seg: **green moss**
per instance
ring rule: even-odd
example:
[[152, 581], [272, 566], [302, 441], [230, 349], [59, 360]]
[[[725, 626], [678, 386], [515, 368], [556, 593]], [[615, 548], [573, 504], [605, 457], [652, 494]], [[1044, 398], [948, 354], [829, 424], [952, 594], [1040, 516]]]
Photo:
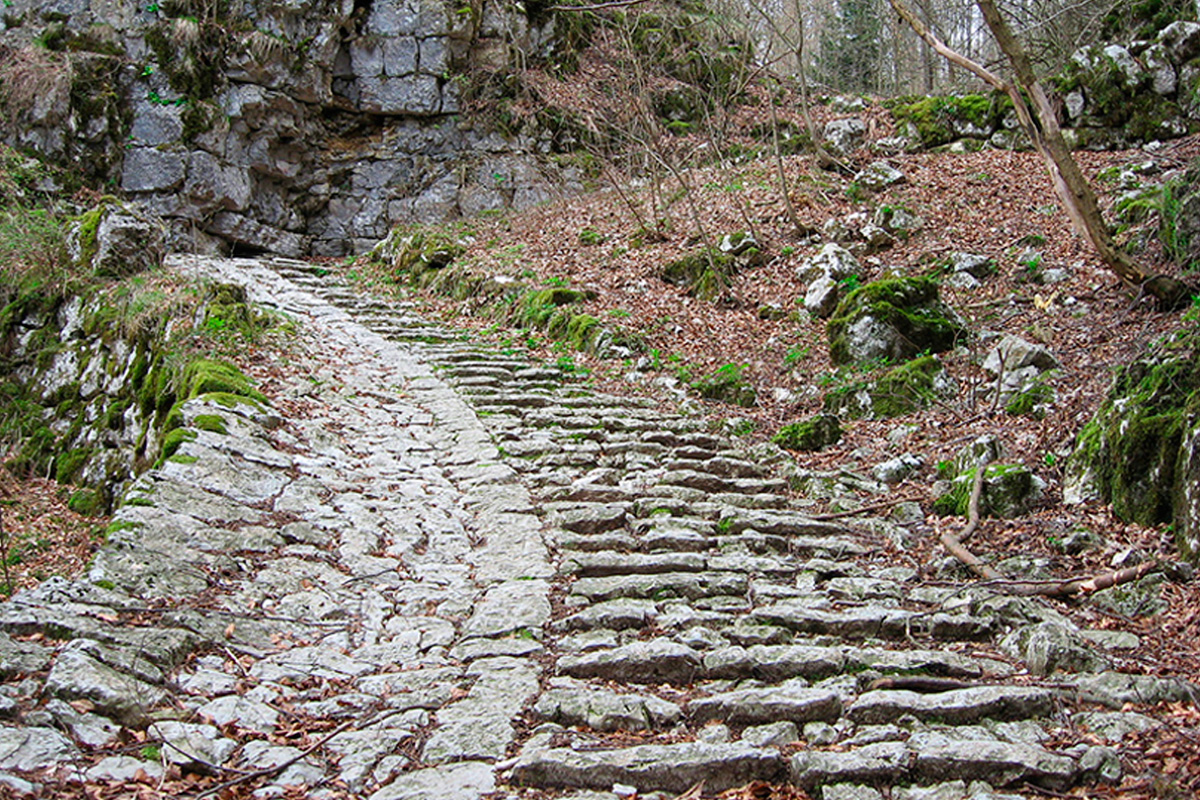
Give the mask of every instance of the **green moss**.
[[67, 504], [69, 509], [74, 512], [86, 516], [97, 516], [103, 514], [106, 509], [106, 502], [102, 492], [94, 489], [81, 489], [72, 493]]
[[854, 324], [868, 316], [898, 332], [886, 357], [898, 360], [909, 360], [923, 353], [937, 353], [951, 349], [966, 332], [962, 324], [950, 317], [950, 312], [939, 300], [937, 283], [928, 277], [911, 277], [877, 281], [866, 284], [853, 291], [840, 302], [827, 326], [831, 360], [836, 365], [850, 363], [854, 358], [845, 334]]
[[184, 398], [189, 399], [202, 395], [216, 393], [233, 395], [252, 399], [261, 403], [267, 402], [265, 397], [254, 388], [250, 380], [235, 367], [227, 362], [213, 359], [197, 359], [190, 362], [184, 370], [181, 380], [183, 389], [180, 393]]
[[726, 364], [707, 376], [691, 383], [692, 387], [702, 397], [744, 407], [753, 407], [757, 401], [756, 391], [747, 381], [745, 375], [745, 365]]
[[685, 289], [689, 295], [705, 300], [713, 300], [728, 289], [737, 268], [737, 262], [734, 256], [710, 248], [706, 248], [668, 263], [660, 269], [659, 275], [662, 280]]
[[877, 417], [888, 418], [908, 414], [926, 407], [932, 402], [936, 394], [934, 386], [935, 379], [943, 370], [940, 361], [932, 355], [915, 359], [889, 371], [879, 378], [871, 391], [873, 411]]
[[197, 437], [197, 433], [193, 430], [182, 428], [176, 428], [168, 433], [163, 438], [160, 458], [165, 459], [171, 457], [184, 443], [188, 442], [195, 441]]
[[600, 320], [590, 315], [580, 314], [572, 317], [567, 327], [567, 340], [575, 350], [586, 351], [593, 343], [597, 335], [602, 329]]
[[92, 454], [92, 449], [87, 447], [73, 449], [59, 455], [55, 459], [55, 480], [60, 483], [70, 483], [74, 482], [82, 468]]
[[202, 414], [195, 417], [194, 424], [197, 429], [224, 435], [228, 434], [224, 418], [216, 414]]
[[995, 92], [989, 95], [973, 94], [958, 96], [902, 97], [885, 103], [897, 121], [911, 123], [916, 129], [924, 147], [931, 148], [947, 144], [960, 138], [955, 132], [953, 126], [955, 121], [964, 122], [988, 132], [995, 129], [1006, 112], [1011, 109], [1011, 100], [1001, 93]]
[[180, 454], [176, 454], [164, 460], [172, 463], [185, 464], [191, 464], [196, 463], [199, 459], [195, 456]]
[[1006, 413], [1016, 416], [1038, 413], [1039, 407], [1054, 401], [1054, 390], [1040, 379], [1023, 391], [1014, 395], [1005, 406]]
[[772, 438], [772, 442], [788, 450], [809, 451], [819, 450], [840, 440], [843, 430], [837, 418], [831, 415], [817, 415], [807, 421], [786, 425]]

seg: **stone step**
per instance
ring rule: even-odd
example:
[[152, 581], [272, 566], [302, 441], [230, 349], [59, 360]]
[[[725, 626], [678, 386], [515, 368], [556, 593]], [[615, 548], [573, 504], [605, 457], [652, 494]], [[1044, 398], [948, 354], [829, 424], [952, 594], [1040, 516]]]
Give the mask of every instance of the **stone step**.
[[528, 747], [521, 753], [512, 771], [513, 781], [519, 785], [547, 788], [581, 788], [609, 792], [617, 784], [634, 787], [641, 794], [657, 791], [683, 793], [702, 781], [706, 791], [719, 792], [758, 781], [777, 784], [786, 778], [787, 768], [783, 757], [775, 750], [752, 747], [741, 743], [710, 744], [702, 742], [685, 742], [676, 744], [642, 745], [617, 749], [576, 750], [571, 748], [546, 748]]

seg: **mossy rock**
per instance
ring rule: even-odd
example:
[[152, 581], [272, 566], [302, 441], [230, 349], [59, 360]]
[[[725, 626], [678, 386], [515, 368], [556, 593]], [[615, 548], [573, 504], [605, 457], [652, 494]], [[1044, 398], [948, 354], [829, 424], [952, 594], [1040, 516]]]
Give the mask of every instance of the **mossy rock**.
[[1200, 557], [1200, 519], [1196, 516], [1200, 503], [1200, 327], [1175, 333], [1155, 343], [1146, 354], [1118, 371], [1108, 395], [1091, 421], [1079, 432], [1069, 464], [1065, 495], [1080, 497], [1095, 492], [1101, 499], [1111, 502], [1114, 510], [1123, 519], [1150, 525], [1174, 522], [1176, 539], [1182, 554], [1193, 561]]
[[817, 451], [836, 443], [842, 436], [843, 430], [837, 417], [829, 414], [821, 414], [802, 422], [786, 425], [772, 438], [772, 442], [788, 450], [807, 451]]
[[180, 385], [184, 388], [180, 394], [184, 400], [208, 394], [228, 394], [255, 400], [261, 403], [267, 403], [266, 397], [256, 390], [249, 378], [228, 362], [210, 359], [196, 359], [188, 364], [183, 373]]
[[706, 248], [684, 256], [666, 264], [659, 271], [659, 277], [666, 282], [686, 290], [688, 294], [703, 300], [713, 300], [728, 290], [738, 266], [736, 256], [713, 249]]
[[886, 371], [876, 379], [860, 380], [829, 391], [824, 398], [824, 407], [827, 412], [850, 417], [889, 418], [901, 416], [927, 408], [938, 398], [952, 395], [954, 386], [946, 375], [940, 360], [933, 356], [923, 356]]
[[[1045, 484], [1027, 467], [1017, 464], [1003, 465], [988, 465], [985, 469], [982, 489], [979, 504], [980, 515], [1007, 518], [1021, 516], [1029, 512], [1041, 497]], [[953, 515], [966, 516], [977, 468], [965, 471], [951, 482], [949, 491], [934, 500], [934, 511], [942, 515]]]
[[97, 489], [80, 489], [71, 494], [67, 503], [68, 508], [75, 513], [85, 516], [95, 516], [102, 515], [107, 509], [107, 501], [102, 491]]
[[1004, 114], [1012, 108], [1011, 100], [1003, 93], [994, 92], [990, 94], [972, 94], [952, 96], [902, 97], [885, 103], [898, 123], [910, 123], [917, 132], [924, 148], [935, 148], [969, 136], [985, 140], [999, 125]]
[[516, 310], [516, 322], [522, 326], [542, 329], [547, 328], [557, 312], [564, 307], [580, 304], [589, 298], [584, 291], [563, 287], [552, 287], [544, 289], [531, 291], [521, 297]]
[[753, 407], [757, 401], [756, 390], [745, 381], [745, 365], [727, 364], [717, 369], [711, 374], [692, 383], [692, 387], [701, 397], [744, 407]]
[[430, 230], [408, 231], [402, 228], [396, 228], [370, 252], [372, 259], [390, 264], [396, 281], [405, 279], [420, 285], [425, 285], [433, 278], [426, 273], [436, 272], [449, 266], [465, 252], [465, 247], [452, 237], [440, 231]]
[[839, 303], [827, 327], [832, 362], [837, 365], [881, 359], [907, 361], [920, 355], [938, 353], [951, 349], [968, 334], [965, 326], [947, 305], [941, 302], [937, 283], [929, 277], [907, 277], [872, 282], [855, 289]]

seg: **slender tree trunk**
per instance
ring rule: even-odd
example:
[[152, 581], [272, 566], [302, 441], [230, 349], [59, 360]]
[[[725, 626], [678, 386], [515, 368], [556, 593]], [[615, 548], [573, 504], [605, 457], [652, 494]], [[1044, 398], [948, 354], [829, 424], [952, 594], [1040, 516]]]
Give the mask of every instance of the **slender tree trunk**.
[[1005, 80], [950, 48], [934, 35], [902, 0], [889, 0], [893, 8], [930, 47], [954, 64], [971, 72], [1010, 97], [1021, 126], [1042, 158], [1055, 188], [1076, 230], [1090, 241], [1102, 262], [1126, 283], [1154, 296], [1163, 310], [1177, 309], [1189, 301], [1192, 289], [1181, 281], [1161, 275], [1149, 275], [1129, 255], [1117, 247], [1101, 214], [1095, 195], [1063, 139], [1057, 116], [1035, 74], [1029, 57], [1000, 14], [993, 0], [975, 0], [1001, 50], [1012, 65], [1019, 86]]

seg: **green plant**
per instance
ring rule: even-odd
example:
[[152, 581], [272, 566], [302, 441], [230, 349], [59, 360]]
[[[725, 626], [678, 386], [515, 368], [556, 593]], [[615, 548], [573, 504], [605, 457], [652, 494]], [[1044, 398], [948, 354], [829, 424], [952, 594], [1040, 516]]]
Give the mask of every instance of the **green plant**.
[[866, 201], [866, 192], [864, 188], [857, 180], [849, 184], [845, 191], [846, 196], [851, 202], [860, 203]]
[[603, 243], [606, 237], [599, 232], [591, 228], [584, 228], [579, 233], [579, 241], [585, 245], [597, 245]]
[[838, 282], [839, 286], [848, 293], [858, 289], [861, 285], [861, 280], [857, 274], [851, 274], [842, 279]]
[[811, 346], [807, 346], [793, 348], [788, 351], [784, 358], [784, 365], [788, 368], [793, 368], [801, 362], [807, 359], [811, 351]]
[[796, 251], [796, 247], [788, 245], [781, 248], [780, 253], [781, 256], [786, 258], [792, 256]]
[[1043, 460], [1044, 464], [1050, 468], [1054, 468], [1057, 463], [1057, 456], [1053, 453], [1048, 452], [1044, 455]]

